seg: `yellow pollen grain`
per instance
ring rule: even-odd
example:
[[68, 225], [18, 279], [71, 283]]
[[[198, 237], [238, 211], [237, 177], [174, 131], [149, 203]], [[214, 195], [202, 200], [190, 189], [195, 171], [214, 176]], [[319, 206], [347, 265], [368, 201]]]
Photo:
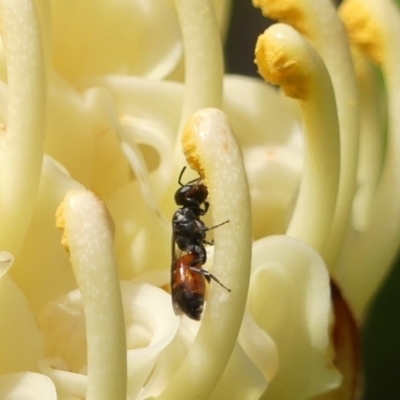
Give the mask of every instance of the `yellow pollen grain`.
[[198, 150], [194, 138], [193, 132], [196, 128], [196, 120], [192, 116], [187, 123], [184, 128], [181, 140], [184, 154], [188, 163], [191, 168], [198, 172], [201, 178], [205, 178], [204, 170]]
[[308, 92], [307, 87], [308, 74], [296, 59], [291, 56], [288, 56], [284, 45], [278, 44], [265, 33], [259, 36], [256, 46], [255, 53], [256, 59], [255, 59], [260, 75], [267, 81], [273, 84], [281, 86], [285, 93], [290, 97], [298, 99], [305, 100]]
[[65, 212], [64, 199], [60, 204], [56, 211], [55, 217], [56, 219], [56, 228], [63, 231], [63, 234], [61, 240], [61, 244], [64, 248], [68, 255], [70, 255], [70, 253], [68, 241], [68, 232], [65, 225]]
[[384, 53], [384, 43], [382, 31], [371, 15], [365, 7], [363, 7], [363, 0], [347, 0], [341, 5], [339, 12], [340, 17], [343, 22], [348, 34], [350, 40], [353, 44], [357, 45], [376, 63], [380, 65], [383, 61]]
[[259, 8], [264, 16], [290, 25], [303, 34], [307, 35], [307, 32], [304, 14], [297, 2], [297, 0], [253, 0], [253, 6]]

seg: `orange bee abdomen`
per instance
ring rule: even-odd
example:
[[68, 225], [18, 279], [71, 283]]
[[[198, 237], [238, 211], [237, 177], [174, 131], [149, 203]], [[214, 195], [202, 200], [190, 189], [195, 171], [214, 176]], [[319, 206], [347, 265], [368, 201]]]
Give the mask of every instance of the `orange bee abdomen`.
[[197, 257], [195, 253], [187, 253], [175, 261], [172, 273], [172, 295], [174, 310], [177, 315], [184, 313], [186, 315], [195, 320], [200, 320], [203, 309], [205, 293], [206, 291], [206, 280], [204, 276], [196, 271], [192, 271], [190, 267], [196, 267], [201, 266], [200, 260], [198, 264], [195, 262]]

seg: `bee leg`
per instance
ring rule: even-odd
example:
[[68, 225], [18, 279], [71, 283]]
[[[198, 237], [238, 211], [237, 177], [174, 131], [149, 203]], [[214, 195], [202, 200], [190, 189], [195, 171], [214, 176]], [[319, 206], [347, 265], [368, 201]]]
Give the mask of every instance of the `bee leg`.
[[[225, 224], [231, 222], [228, 220], [225, 221], [219, 224], [215, 225], [211, 227], [205, 227], [201, 229], [205, 232], [212, 230]], [[204, 239], [202, 242], [202, 243], [207, 244], [213, 246], [214, 244], [214, 240], [208, 241]]]
[[225, 224], [230, 222], [231, 221], [227, 220], [223, 222], [218, 224], [211, 227], [205, 227], [205, 229], [203, 230], [207, 231], [212, 230]]
[[231, 290], [224, 285], [212, 274], [208, 271], [202, 268], [197, 267], [193, 266], [189, 266], [190, 270], [202, 274], [209, 283], [211, 280], [211, 279], [218, 283], [221, 287], [225, 288], [226, 290], [230, 292]]

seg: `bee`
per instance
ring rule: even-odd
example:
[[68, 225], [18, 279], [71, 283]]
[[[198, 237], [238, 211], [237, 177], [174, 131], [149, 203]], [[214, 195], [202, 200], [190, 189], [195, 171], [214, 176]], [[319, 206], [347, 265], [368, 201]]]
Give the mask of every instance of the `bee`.
[[174, 213], [172, 220], [172, 252], [171, 279], [172, 301], [175, 315], [184, 314], [193, 319], [200, 320], [203, 308], [206, 289], [206, 280], [209, 284], [212, 279], [229, 291], [217, 278], [208, 271], [202, 268], [208, 258], [205, 244], [213, 245], [213, 241], [207, 241], [206, 232], [222, 225], [229, 221], [208, 228], [200, 218], [208, 211], [209, 205], [207, 201], [208, 193], [207, 187], [201, 182], [201, 178], [194, 179], [185, 184], [181, 182], [182, 177], [186, 167], [181, 170], [178, 180], [179, 188], [175, 194], [175, 203], [181, 207]]

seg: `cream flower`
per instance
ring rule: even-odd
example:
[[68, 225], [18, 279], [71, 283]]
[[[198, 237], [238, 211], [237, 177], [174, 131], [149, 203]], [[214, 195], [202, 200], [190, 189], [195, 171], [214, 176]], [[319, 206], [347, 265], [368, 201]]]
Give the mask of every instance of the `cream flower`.
[[[356, 398], [358, 387], [357, 323], [362, 323], [367, 305], [394, 257], [399, 244], [398, 146], [396, 38], [399, 14], [389, 0], [347, 0], [340, 11], [351, 38], [361, 43], [381, 66], [388, 83], [388, 142], [384, 147], [382, 112], [378, 112], [381, 92], [368, 61], [360, 54], [351, 53], [342, 22], [329, 0], [253, 1], [266, 15], [281, 20], [260, 36], [256, 48], [256, 60], [261, 77], [283, 88], [283, 92], [252, 78], [224, 76], [221, 38], [226, 30], [229, 1], [133, 0], [115, 3], [1, 1], [0, 116], [0, 252], [0, 398], [85, 399], [259, 399]], [[230, 220], [213, 232], [215, 247], [209, 246], [206, 266], [231, 292], [211, 282], [201, 323], [174, 314], [168, 290], [171, 260], [171, 216], [177, 207], [173, 200], [179, 172], [186, 162], [195, 172], [185, 180], [200, 174], [209, 191], [210, 210], [204, 218], [208, 227]], [[352, 13], [353, 7], [361, 7], [363, 13]]]

